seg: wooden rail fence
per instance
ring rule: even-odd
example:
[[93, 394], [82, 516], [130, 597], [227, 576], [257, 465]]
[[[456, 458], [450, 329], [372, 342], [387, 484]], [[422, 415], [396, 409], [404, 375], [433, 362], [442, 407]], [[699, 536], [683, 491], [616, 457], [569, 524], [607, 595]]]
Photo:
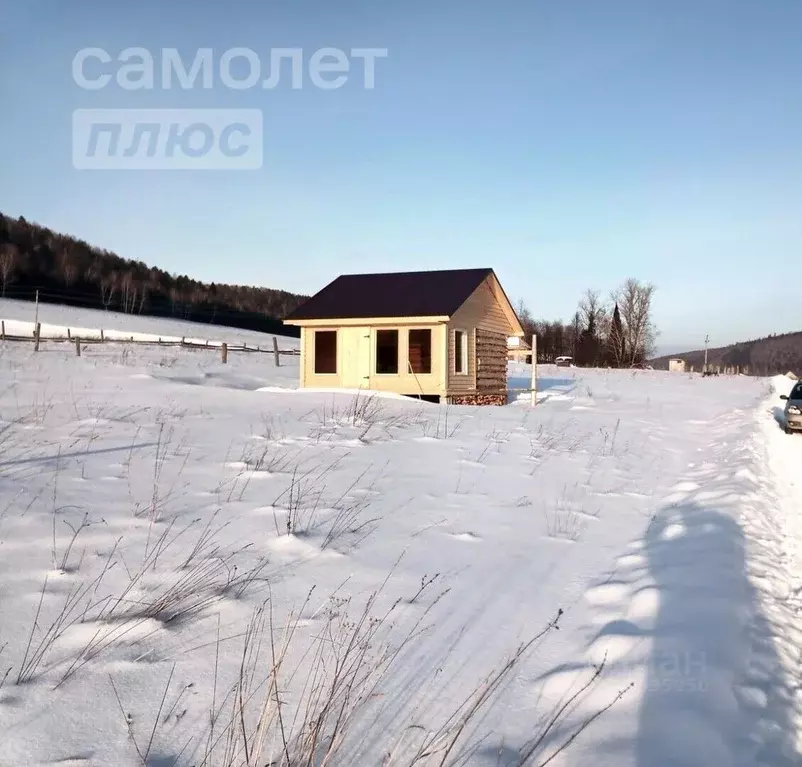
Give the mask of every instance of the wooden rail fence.
[[222, 361], [227, 362], [228, 352], [237, 352], [273, 355], [276, 366], [280, 366], [280, 356], [300, 356], [300, 349], [280, 349], [275, 335], [269, 348], [246, 343], [234, 344], [223, 341], [211, 340], [201, 341], [184, 338], [178, 339], [172, 338], [139, 339], [134, 336], [120, 336], [109, 338], [102, 329], [98, 330], [100, 337], [83, 337], [74, 333], [71, 328], [66, 328], [66, 336], [46, 336], [41, 334], [41, 323], [37, 323], [30, 335], [8, 334], [5, 329], [5, 321], [0, 321], [0, 340], [14, 342], [29, 342], [34, 344], [34, 350], [39, 351], [42, 343], [62, 343], [75, 344], [76, 354], [80, 356], [81, 346], [110, 344], [127, 344], [143, 346], [176, 347], [205, 350], [215, 350], [220, 352]]

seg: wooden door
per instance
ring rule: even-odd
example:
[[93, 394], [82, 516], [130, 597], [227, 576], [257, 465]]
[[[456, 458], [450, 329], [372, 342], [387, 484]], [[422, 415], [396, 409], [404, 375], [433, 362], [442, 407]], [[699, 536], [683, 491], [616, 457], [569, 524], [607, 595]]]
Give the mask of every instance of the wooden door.
[[346, 327], [341, 329], [342, 340], [343, 368], [341, 382], [342, 388], [363, 389], [369, 388], [370, 383], [371, 339], [370, 327]]

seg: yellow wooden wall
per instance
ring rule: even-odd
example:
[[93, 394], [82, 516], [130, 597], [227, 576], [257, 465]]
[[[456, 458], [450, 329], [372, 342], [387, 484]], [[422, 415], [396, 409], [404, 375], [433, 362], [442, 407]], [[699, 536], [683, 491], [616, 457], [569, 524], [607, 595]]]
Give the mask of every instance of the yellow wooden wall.
[[[412, 323], [404, 324], [393, 325], [348, 327], [302, 327], [302, 352], [300, 382], [301, 387], [314, 388], [360, 388], [406, 394], [444, 395], [446, 390], [446, 361], [445, 356], [446, 324], [425, 325]], [[399, 374], [375, 374], [376, 352], [376, 329], [399, 329]], [[408, 329], [432, 329], [432, 365], [430, 374], [411, 373], [408, 364]], [[338, 331], [337, 356], [337, 373], [320, 375], [314, 373], [314, 334], [315, 330], [334, 330]], [[362, 367], [369, 374], [361, 387], [356, 380], [344, 380], [349, 370], [353, 370], [356, 358], [361, 358], [367, 352], [367, 359]], [[365, 348], [355, 348], [362, 342], [358, 336], [363, 332], [369, 335]]]

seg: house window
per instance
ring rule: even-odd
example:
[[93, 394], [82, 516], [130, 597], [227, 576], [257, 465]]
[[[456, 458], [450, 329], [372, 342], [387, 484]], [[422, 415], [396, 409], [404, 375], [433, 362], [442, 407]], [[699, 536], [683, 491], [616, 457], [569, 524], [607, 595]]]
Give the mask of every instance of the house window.
[[431, 373], [431, 341], [432, 333], [431, 329], [414, 329], [409, 331], [408, 338], [408, 345], [409, 349], [408, 353], [409, 365], [412, 372], [416, 374], [427, 374]]
[[461, 330], [454, 330], [455, 350], [455, 365], [454, 369], [457, 374], [468, 374], [468, 332]]
[[398, 374], [398, 329], [391, 330], [376, 330], [376, 374]]
[[314, 370], [315, 374], [336, 374], [337, 370], [337, 331], [314, 331]]

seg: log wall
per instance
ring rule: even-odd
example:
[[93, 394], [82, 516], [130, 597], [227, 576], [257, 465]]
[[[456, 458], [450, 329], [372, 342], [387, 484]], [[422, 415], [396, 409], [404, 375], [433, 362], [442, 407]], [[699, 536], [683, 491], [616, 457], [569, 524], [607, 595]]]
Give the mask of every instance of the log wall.
[[476, 332], [476, 368], [477, 372], [476, 387], [478, 394], [503, 394], [506, 398], [507, 380], [507, 336], [503, 333], [478, 328]]

